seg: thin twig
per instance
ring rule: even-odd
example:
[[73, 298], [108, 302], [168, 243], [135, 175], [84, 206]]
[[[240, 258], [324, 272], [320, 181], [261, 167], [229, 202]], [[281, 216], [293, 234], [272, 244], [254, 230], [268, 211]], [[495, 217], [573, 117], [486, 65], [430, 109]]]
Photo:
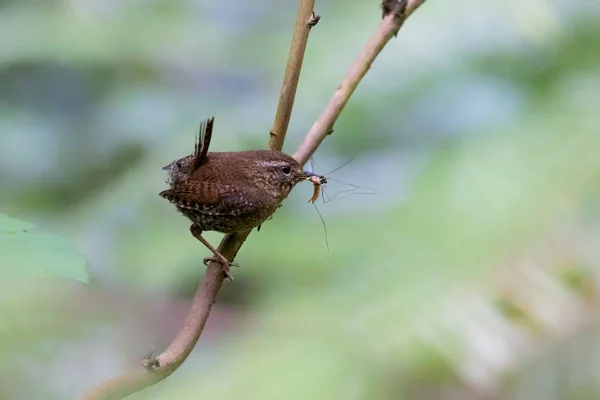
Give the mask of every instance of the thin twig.
[[310, 30], [319, 21], [320, 17], [314, 14], [313, 10], [314, 4], [314, 0], [301, 1], [297, 16], [295, 28], [287, 65], [280, 93], [280, 97], [273, 125], [270, 133], [270, 137], [268, 147], [272, 150], [282, 150], [289, 123], [291, 116], [305, 51]]
[[[91, 389], [82, 396], [80, 400], [119, 400], [129, 395], [142, 390], [168, 377], [185, 361], [193, 349], [201, 334], [217, 295], [225, 278], [221, 265], [211, 261], [196, 291], [193, 302], [182, 328], [165, 351], [153, 360], [146, 360], [136, 369], [106, 381]], [[275, 150], [282, 149], [293, 105], [309, 31], [320, 19], [313, 12], [314, 0], [300, 0], [295, 29], [274, 124], [269, 143], [269, 148]], [[218, 251], [231, 262], [234, 258], [251, 231], [229, 234], [224, 237], [219, 246]]]
[[364, 47], [358, 57], [352, 65], [328, 103], [324, 110], [309, 130], [303, 142], [294, 154], [294, 158], [303, 165], [307, 162], [327, 135], [332, 132], [333, 126], [350, 97], [371, 66], [375, 59], [390, 39], [396, 35], [406, 18], [412, 14], [426, 0], [384, 0], [382, 6], [384, 14], [380, 26]]

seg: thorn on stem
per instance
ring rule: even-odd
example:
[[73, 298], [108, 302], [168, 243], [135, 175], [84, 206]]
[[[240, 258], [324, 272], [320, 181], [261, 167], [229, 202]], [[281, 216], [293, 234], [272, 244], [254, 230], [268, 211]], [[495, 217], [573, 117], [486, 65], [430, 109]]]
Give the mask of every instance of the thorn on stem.
[[314, 27], [319, 21], [321, 17], [320, 15], [315, 14], [314, 10], [313, 12], [312, 10], [312, 14], [307, 24], [310, 28]]
[[270, 130], [270, 136], [272, 137], [276, 136], [274, 137], [278, 136], [277, 134], [274, 130]]

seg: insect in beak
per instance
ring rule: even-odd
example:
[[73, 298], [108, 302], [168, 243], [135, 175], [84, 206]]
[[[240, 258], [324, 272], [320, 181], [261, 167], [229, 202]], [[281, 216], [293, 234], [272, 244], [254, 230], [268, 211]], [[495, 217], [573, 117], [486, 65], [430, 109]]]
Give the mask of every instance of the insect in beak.
[[327, 184], [327, 180], [326, 177], [305, 171], [306, 176], [307, 174], [306, 180], [307, 180], [313, 183], [313, 196], [308, 201], [313, 203], [318, 199], [320, 192], [320, 190], [321, 186]]

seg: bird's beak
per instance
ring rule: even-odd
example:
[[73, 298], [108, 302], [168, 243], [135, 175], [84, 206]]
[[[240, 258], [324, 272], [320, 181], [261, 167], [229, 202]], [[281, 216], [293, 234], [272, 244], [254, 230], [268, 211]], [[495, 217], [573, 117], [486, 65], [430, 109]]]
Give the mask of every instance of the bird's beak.
[[310, 172], [306, 171], [302, 171], [304, 172], [304, 177], [303, 175], [302, 180], [307, 180], [311, 182], [316, 185], [322, 185], [327, 184], [327, 180], [326, 177]]
[[169, 163], [169, 164], [163, 167], [162, 166], [162, 170], [170, 170], [172, 165], [173, 165], [173, 163]]
[[320, 176], [311, 172], [305, 171], [302, 172], [304, 173], [303, 178], [304, 180], [308, 180], [312, 177], [318, 177]]

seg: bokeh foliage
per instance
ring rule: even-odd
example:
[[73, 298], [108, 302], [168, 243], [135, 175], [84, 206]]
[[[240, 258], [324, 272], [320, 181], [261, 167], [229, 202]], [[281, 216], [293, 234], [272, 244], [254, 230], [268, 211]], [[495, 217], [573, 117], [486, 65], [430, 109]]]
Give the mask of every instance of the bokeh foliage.
[[6, 259], [1, 271], [0, 280], [8, 286], [41, 276], [58, 276], [86, 282], [88, 278], [84, 259], [76, 252], [62, 239], [51, 235], [33, 232], [33, 224], [10, 217], [5, 214], [0, 214], [0, 253]]

